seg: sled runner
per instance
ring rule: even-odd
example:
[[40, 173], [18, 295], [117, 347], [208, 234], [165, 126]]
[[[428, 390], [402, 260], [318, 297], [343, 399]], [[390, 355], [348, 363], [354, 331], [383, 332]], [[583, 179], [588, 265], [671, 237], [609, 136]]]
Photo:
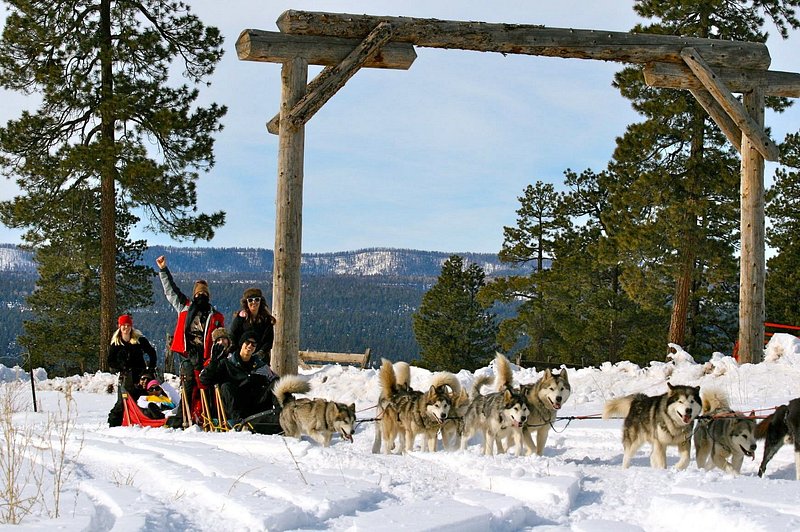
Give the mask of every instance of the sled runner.
[[258, 434], [265, 434], [270, 435], [279, 434], [283, 432], [279, 422], [280, 409], [271, 409], [250, 416], [241, 421], [241, 430], [249, 430]]

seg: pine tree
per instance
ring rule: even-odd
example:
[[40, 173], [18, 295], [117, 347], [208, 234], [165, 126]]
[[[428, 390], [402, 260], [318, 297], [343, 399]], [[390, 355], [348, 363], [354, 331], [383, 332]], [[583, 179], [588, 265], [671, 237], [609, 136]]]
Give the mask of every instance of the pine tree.
[[501, 258], [513, 256], [516, 263], [528, 262], [538, 266], [530, 275], [515, 275], [491, 281], [481, 293], [483, 301], [518, 302], [515, 315], [501, 322], [498, 338], [503, 351], [514, 351], [520, 364], [533, 366], [540, 362], [554, 362], [584, 365], [627, 359], [636, 361], [649, 360], [662, 315], [656, 310], [643, 308], [631, 301], [620, 285], [618, 259], [609, 236], [615, 229], [606, 223], [608, 174], [585, 171], [579, 175], [568, 169], [565, 173], [566, 192], [558, 194], [553, 187], [539, 183], [526, 189], [543, 192], [521, 196], [516, 229], [506, 228], [503, 250], [517, 250], [514, 254], [501, 252]]
[[[33, 306], [45, 337], [52, 305], [58, 304], [60, 294], [44, 288], [58, 285], [58, 279], [45, 277], [54, 273], [95, 274], [100, 293], [86, 292], [86, 313], [99, 307], [99, 334], [87, 340], [99, 353], [99, 368], [106, 369], [107, 345], [118, 310], [118, 275], [123, 285], [140, 286], [137, 280], [130, 280], [129, 256], [142, 245], [117, 238], [140, 220], [134, 212], [146, 215], [149, 229], [164, 232], [177, 239], [209, 239], [224, 220], [224, 213], [196, 214], [197, 172], [213, 167], [213, 134], [221, 128], [219, 121], [226, 109], [215, 104], [203, 108], [194, 105], [199, 93], [187, 85], [173, 87], [169, 85], [175, 59], [183, 66], [183, 75], [196, 85], [211, 75], [222, 54], [222, 37], [216, 28], [204, 26], [184, 3], [167, 0], [148, 0], [133, 3], [104, 0], [72, 0], [56, 3], [7, 0], [9, 12], [0, 44], [0, 84], [7, 89], [42, 95], [37, 112], [26, 112], [0, 130], [0, 166], [6, 176], [15, 178], [25, 194], [0, 204], [0, 220], [8, 226], [27, 229], [23, 237], [27, 245], [42, 252], [41, 257], [56, 262], [54, 243], [64, 244], [61, 255], [76, 254], [63, 262], [76, 269], [63, 270], [55, 265], [42, 265], [37, 301], [51, 303]], [[84, 231], [65, 234], [54, 222], [84, 215], [79, 204], [98, 201], [96, 216], [87, 216]], [[44, 353], [50, 348], [38, 342], [39, 333], [28, 336], [28, 348]]]
[[[697, 341], [710, 329], [700, 330], [702, 324], [726, 328], [705, 311], [702, 302], [705, 293], [716, 290], [717, 300], [731, 306], [732, 291], [719, 288], [735, 284], [737, 271], [735, 253], [738, 240], [738, 196], [740, 169], [738, 156], [700, 106], [687, 91], [654, 89], [646, 87], [639, 67], [625, 69], [616, 75], [615, 84], [646, 121], [630, 126], [618, 142], [609, 170], [616, 180], [611, 186], [611, 201], [614, 206], [608, 220], [617, 228], [615, 243], [622, 259], [622, 283], [629, 295], [640, 304], [653, 305], [667, 300], [672, 308], [668, 340], [697, 353]], [[676, 0], [658, 1], [642, 0], [636, 2], [634, 9], [641, 17], [658, 19], [655, 24], [633, 28], [635, 32], [688, 35], [697, 37], [757, 41], [767, 40], [763, 28], [766, 15], [785, 36], [788, 27], [798, 27], [792, 9], [799, 2], [777, 0], [759, 1], [723, 0], [689, 2]], [[785, 107], [786, 101], [772, 100], [771, 105]]]
[[528, 276], [512, 276], [497, 279], [487, 285], [480, 295], [483, 302], [500, 301], [506, 303], [519, 302], [516, 315], [502, 321], [499, 327], [498, 341], [505, 352], [515, 351], [519, 357], [534, 361], [549, 361], [553, 353], [553, 343], [558, 337], [558, 327], [549, 310], [549, 293], [546, 287], [550, 275], [548, 267], [555, 257], [554, 242], [559, 232], [565, 229], [567, 221], [560, 210], [563, 196], [556, 192], [552, 184], [537, 181], [534, 185], [529, 185], [525, 188], [523, 196], [519, 197], [520, 206], [517, 210], [517, 222], [515, 227], [504, 227], [504, 240], [499, 256], [501, 261], [518, 265], [527, 264], [533, 265], [533, 270]]
[[797, 237], [800, 232], [800, 197], [797, 192], [800, 188], [800, 133], [788, 134], [781, 148], [783, 166], [776, 171], [774, 184], [767, 193], [767, 203], [766, 212], [771, 222], [771, 229], [768, 233], [769, 244], [777, 253], [767, 261], [766, 299], [767, 321], [800, 326], [800, 242]]
[[414, 334], [419, 345], [421, 356], [420, 365], [429, 369], [456, 372], [465, 369], [471, 371], [484, 366], [495, 356], [496, 347], [495, 338], [497, 331], [495, 317], [477, 298], [478, 291], [485, 285], [485, 273], [479, 265], [472, 263], [466, 266], [462, 257], [453, 255], [443, 264], [441, 273], [436, 282], [424, 295], [419, 310], [412, 315]]

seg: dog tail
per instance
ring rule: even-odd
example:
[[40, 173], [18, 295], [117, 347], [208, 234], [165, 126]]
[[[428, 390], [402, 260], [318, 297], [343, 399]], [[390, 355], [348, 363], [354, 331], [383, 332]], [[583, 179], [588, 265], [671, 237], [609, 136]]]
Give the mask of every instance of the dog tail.
[[392, 362], [384, 358], [379, 372], [379, 377], [381, 389], [381, 397], [390, 400], [396, 394], [397, 388], [397, 379]]
[[602, 419], [608, 419], [615, 415], [624, 417], [628, 415], [634, 396], [632, 395], [611, 399], [605, 403]]
[[717, 410], [730, 410], [730, 406], [726, 395], [722, 391], [712, 389], [707, 391], [705, 389], [702, 396], [702, 413], [705, 414]]
[[410, 387], [410, 366], [407, 362], [403, 361], [399, 361], [393, 365], [396, 378], [396, 389], [404, 389], [408, 390]]
[[311, 388], [309, 382], [302, 377], [295, 375], [287, 375], [282, 377], [281, 377], [275, 385], [273, 392], [279, 405], [283, 407], [285, 403], [293, 400], [293, 395], [295, 394], [308, 393]]
[[496, 353], [494, 368], [496, 372], [494, 386], [496, 391], [501, 391], [512, 386], [513, 375], [509, 360], [506, 356], [500, 353]]
[[450, 392], [453, 397], [458, 397], [461, 393], [462, 387], [456, 376], [452, 373], [448, 372], [441, 372], [434, 374], [431, 385], [437, 389], [446, 386], [450, 388]]
[[480, 395], [480, 390], [482, 387], [490, 384], [494, 378], [490, 376], [486, 375], [481, 376], [477, 377], [473, 384], [471, 393], [471, 397], [474, 398]]

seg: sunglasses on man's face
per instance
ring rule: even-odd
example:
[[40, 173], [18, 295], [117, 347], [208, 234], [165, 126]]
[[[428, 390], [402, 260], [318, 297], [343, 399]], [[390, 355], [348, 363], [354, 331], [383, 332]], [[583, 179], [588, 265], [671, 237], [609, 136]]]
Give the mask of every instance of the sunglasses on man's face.
[[244, 341], [243, 344], [245, 346], [256, 346], [257, 344], [256, 342], [251, 340], [246, 340], [248, 341]]
[[261, 303], [259, 302], [263, 299], [260, 297], [249, 297], [248, 299], [247, 297], [247, 302], [252, 304], [253, 303]]

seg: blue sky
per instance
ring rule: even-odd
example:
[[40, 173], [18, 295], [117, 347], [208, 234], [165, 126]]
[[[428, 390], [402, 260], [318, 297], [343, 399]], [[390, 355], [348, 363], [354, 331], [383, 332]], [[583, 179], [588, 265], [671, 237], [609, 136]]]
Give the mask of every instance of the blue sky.
[[[638, 118], [611, 84], [613, 74], [624, 65], [615, 63], [416, 48], [418, 58], [408, 71], [362, 69], [306, 125], [303, 215], [303, 252], [316, 253], [375, 247], [407, 248], [453, 252], [498, 252], [502, 243], [503, 227], [514, 224], [523, 187], [538, 180], [560, 185], [566, 168], [603, 170], [611, 155], [616, 137]], [[152, 244], [272, 248], [274, 243], [277, 137], [266, 133], [265, 124], [278, 110], [280, 98], [280, 65], [238, 61], [235, 50], [236, 37], [246, 28], [276, 31], [275, 20], [286, 9], [497, 22], [626, 31], [638, 21], [629, 2], [619, 0], [501, 1], [323, 1], [191, 0], [192, 10], [208, 24], [218, 26], [225, 36], [225, 55], [208, 87], [202, 90], [202, 101], [227, 105], [229, 110], [216, 143], [216, 165], [198, 184], [200, 211], [226, 210], [227, 222], [210, 242], [174, 242], [163, 236], [141, 233]], [[773, 70], [800, 71], [800, 61], [790, 55], [800, 38], [795, 34], [786, 42], [769, 41]], [[769, 113], [766, 119], [776, 141], [800, 128], [800, 111], [793, 109], [779, 116]], [[31, 99], [0, 91], [2, 123], [34, 105]], [[0, 242], [19, 242], [19, 233], [0, 226]], [[13, 182], [0, 181], [0, 200], [16, 194]], [[311, 67], [309, 80], [320, 68]]]

